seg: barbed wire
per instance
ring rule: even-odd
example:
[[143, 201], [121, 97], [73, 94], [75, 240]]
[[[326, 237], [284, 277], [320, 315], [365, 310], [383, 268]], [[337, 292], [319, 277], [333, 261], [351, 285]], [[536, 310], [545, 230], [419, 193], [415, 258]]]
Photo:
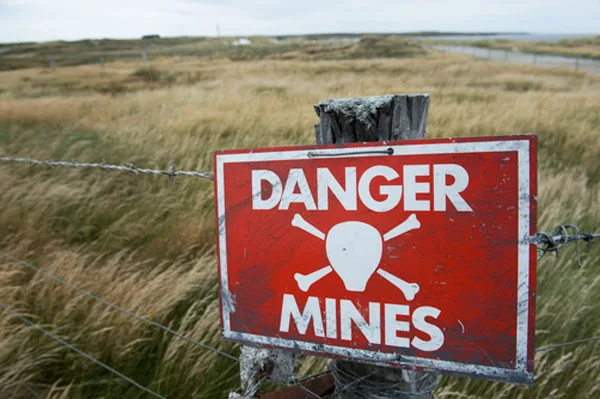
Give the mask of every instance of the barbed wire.
[[[197, 345], [205, 349], [210, 350], [237, 362], [239, 359], [218, 349], [189, 338], [161, 324], [138, 315], [80, 288], [66, 282], [57, 277], [11, 255], [0, 251], [0, 255], [37, 273], [44, 277], [114, 309], [140, 321], [150, 324], [183, 340]], [[378, 372], [375, 370], [362, 376], [340, 371], [333, 362], [331, 371], [337, 386], [342, 386], [336, 390], [333, 398], [339, 397], [342, 393], [357, 390], [351, 388], [359, 386], [364, 390], [362, 382], [367, 380]], [[397, 391], [398, 383], [386, 383], [384, 388], [380, 381], [374, 385], [373, 381], [366, 382], [371, 393], [380, 393], [385, 390], [395, 389], [394, 394], [417, 395], [432, 392], [438, 384], [437, 379], [424, 389], [414, 392]], [[536, 352], [552, 350], [568, 346], [577, 345], [596, 341], [600, 341], [600, 337], [593, 337], [574, 341], [537, 348]], [[303, 381], [320, 376], [329, 372], [329, 371], [293, 379], [290, 382], [314, 398], [321, 398], [320, 395], [301, 385]], [[0, 304], [1, 309], [23, 321], [21, 317], [16, 316], [4, 306]], [[571, 235], [565, 243], [578, 239]], [[32, 326], [41, 331], [35, 323], [29, 321]], [[380, 398], [388, 398], [393, 396], [380, 396]], [[424, 378], [422, 377], [414, 382], [419, 382]], [[77, 348], [72, 349], [79, 353]], [[72, 348], [67, 342], [67, 347]]]
[[[350, 390], [354, 386], [358, 385], [363, 381], [368, 379], [376, 374], [377, 370], [374, 370], [365, 375], [355, 379], [351, 381], [346, 381], [345, 385], [342, 379], [336, 378], [335, 370], [340, 370], [335, 366], [335, 362], [332, 362], [331, 366], [331, 370], [335, 383], [336, 389], [332, 399], [335, 399], [339, 397], [344, 393]], [[338, 385], [342, 385], [340, 389], [337, 388]]]
[[73, 345], [58, 337], [53, 334], [32, 321], [20, 315], [1, 303], [0, 305], [0, 309], [11, 316], [30, 326], [45, 335], [62, 345], [84, 357], [103, 368], [114, 374], [123, 380], [133, 385], [147, 393], [159, 399], [166, 399], [165, 397], [157, 393], [142, 385], [106, 364], [85, 352], [84, 352]]
[[559, 344], [552, 345], [541, 347], [536, 349], [536, 352], [541, 352], [560, 348], [568, 346], [576, 345], [593, 342], [598, 341], [600, 341], [600, 336], [596, 337], [594, 337], [583, 339], [567, 342]]
[[[360, 377], [356, 374], [341, 371], [334, 362], [331, 366], [331, 370], [298, 378], [293, 378], [291, 382], [310, 396], [317, 399], [321, 399], [323, 397], [300, 384], [307, 380], [331, 373], [337, 386], [341, 385], [336, 391], [331, 398], [334, 399], [339, 397], [344, 393], [349, 391], [356, 395], [366, 392], [361, 383], [367, 380], [376, 374], [379, 370], [374, 370]], [[395, 389], [400, 384], [391, 382], [385, 383], [385, 387], [378, 381], [374, 386], [373, 381], [369, 381], [367, 385], [369, 398], [379, 398], [383, 399], [394, 398], [398, 395], [411, 396], [417, 396], [433, 392], [439, 383], [439, 375], [423, 390], [423, 386], [419, 391], [408, 392]], [[546, 346], [535, 349], [535, 352], [543, 352], [570, 346], [600, 341], [600, 336]], [[415, 384], [422, 382], [426, 379], [432, 377], [429, 375], [424, 375], [410, 382]], [[382, 387], [387, 390], [394, 389], [392, 392], [386, 392], [393, 396], [380, 396]]]
[[[376, 369], [362, 376], [348, 368], [341, 369], [336, 362], [332, 362], [331, 367], [331, 372], [337, 386], [341, 386], [332, 398], [336, 398], [346, 392], [350, 393], [352, 397], [362, 397], [376, 399], [388, 399], [397, 398], [401, 395], [405, 397], [418, 396], [433, 392], [439, 383], [440, 379], [438, 374], [425, 373], [421, 376], [414, 379], [409, 370], [402, 370], [402, 381], [393, 381], [386, 378], [372, 378], [382, 369]], [[404, 391], [408, 382], [411, 386], [411, 391]]]
[[88, 163], [45, 160], [39, 160], [31, 158], [16, 157], [0, 156], [0, 162], [15, 163], [20, 163], [43, 166], [54, 167], [79, 168], [89, 168], [100, 169], [106, 171], [115, 171], [126, 172], [136, 174], [144, 174], [165, 175], [172, 179], [178, 176], [188, 176], [214, 180], [214, 175], [210, 172], [186, 171], [177, 170], [174, 165], [170, 166], [167, 170], [139, 168], [131, 164], [117, 165], [103, 163]]
[[43, 276], [47, 279], [51, 280], [80, 294], [97, 301], [132, 318], [133, 318], [156, 327], [183, 340], [194, 344], [204, 349], [209, 350], [237, 362], [239, 359], [229, 354], [211, 346], [188, 337], [170, 328], [133, 312], [110, 302], [93, 294], [90, 292], [79, 288], [47, 272], [43, 271], [30, 263], [23, 261], [4, 252], [0, 251], [0, 255], [33, 271]]
[[322, 396], [314, 392], [308, 388], [303, 386], [301, 383], [296, 382], [294, 385], [307, 394], [313, 398], [318, 399], [322, 399]]
[[[369, 378], [376, 374], [376, 370], [361, 376], [339, 370], [333, 361], [331, 370], [336, 386], [342, 386], [333, 394], [336, 397], [359, 386], [361, 392], [367, 390], [378, 398], [390, 398], [400, 394], [410, 396], [433, 392], [439, 380], [437, 378], [418, 392], [405, 392], [397, 390], [400, 383], [385, 381], [374, 381]], [[188, 176], [214, 180], [214, 175], [209, 172], [187, 171], [179, 171], [172, 165], [167, 170], [139, 168], [131, 164], [117, 165], [103, 163], [88, 163], [45, 160], [39, 160], [31, 158], [0, 156], [0, 162], [8, 162], [53, 167], [80, 168], [92, 168], [107, 171], [117, 171], [138, 174], [144, 174], [165, 175], [172, 179], [178, 176]], [[552, 252], [558, 257], [560, 248], [572, 242], [576, 242], [576, 249], [578, 264], [582, 264], [579, 246], [580, 240], [591, 244], [596, 238], [600, 238], [600, 234], [592, 233], [581, 233], [576, 225], [559, 225], [553, 233], [543, 232], [538, 232], [529, 238], [529, 242], [537, 247], [538, 253], [538, 260], [542, 259], [547, 253]], [[221, 355], [235, 361], [239, 359], [220, 350], [185, 336], [159, 323], [155, 322], [96, 296], [90, 292], [74, 286], [56, 277], [10, 255], [0, 251], [1, 255], [38, 273], [45, 277], [131, 317], [154, 326], [179, 338]], [[589, 338], [537, 348], [536, 352], [546, 351], [568, 346], [600, 341], [600, 337]], [[296, 378], [289, 381], [310, 396], [320, 399], [320, 396], [302, 385], [301, 382], [313, 376], [309, 376], [302, 379]], [[30, 324], [47, 335], [40, 326]], [[139, 388], [146, 390], [131, 379], [131, 382]], [[79, 353], [77, 349], [65, 343], [72, 349]], [[4, 306], [0, 305], [2, 309], [8, 312]], [[421, 382], [422, 378], [412, 382]], [[81, 354], [86, 357], [90, 355]]]
[[576, 251], [579, 265], [581, 265], [581, 255], [579, 249], [579, 242], [584, 241], [590, 244], [596, 238], [600, 238], [600, 234], [593, 233], [585, 234], [580, 233], [579, 228], [574, 225], [559, 225], [553, 234], [546, 232], [537, 232], [530, 238], [530, 242], [538, 247], [538, 260], [542, 259], [545, 254], [552, 251], [558, 257], [560, 248], [572, 242], [576, 242]]
[[304, 376], [300, 377], [296, 377], [292, 378], [291, 383], [295, 384], [298, 383], [304, 382], [311, 379], [315, 379], [324, 375], [330, 374], [330, 370], [326, 370], [321, 372]]
[[299, 389], [303, 391], [310, 396], [316, 399], [321, 399], [322, 397], [321, 395], [316, 393], [303, 385], [301, 384], [309, 380], [318, 378], [331, 373], [330, 370], [325, 371], [300, 377], [295, 377], [295, 376], [290, 379], [289, 384], [296, 386]]

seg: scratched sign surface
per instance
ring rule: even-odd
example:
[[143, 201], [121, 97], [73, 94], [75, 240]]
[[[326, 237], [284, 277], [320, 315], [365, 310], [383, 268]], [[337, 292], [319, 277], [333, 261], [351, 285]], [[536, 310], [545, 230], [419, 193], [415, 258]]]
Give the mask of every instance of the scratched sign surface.
[[368, 143], [343, 146], [298, 147], [224, 151], [215, 154], [215, 187], [216, 191], [222, 327], [225, 338], [263, 346], [282, 347], [320, 355], [358, 360], [390, 366], [436, 369], [448, 373], [520, 383], [531, 383], [533, 376], [533, 341], [535, 300], [535, 247], [526, 241], [535, 231], [536, 147], [535, 136], [498, 137]]

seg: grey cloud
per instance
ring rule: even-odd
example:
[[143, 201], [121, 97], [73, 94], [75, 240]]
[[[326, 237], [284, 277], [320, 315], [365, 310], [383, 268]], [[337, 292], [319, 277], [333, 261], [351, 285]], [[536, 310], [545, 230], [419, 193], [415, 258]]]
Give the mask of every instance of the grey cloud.
[[438, 0], [383, 0], [375, 4], [370, 0], [312, 0], [296, 1], [274, 0], [122, 0], [87, 1], [65, 0], [40, 1], [36, 0], [0, 0], [0, 42], [34, 40], [72, 39], [96, 37], [137, 37], [148, 32], [171, 36], [182, 35], [215, 35], [215, 25], [220, 24], [222, 35], [281, 34], [328, 32], [398, 32], [428, 30], [457, 31], [520, 31], [566, 33], [600, 33], [597, 18], [600, 13], [600, 3], [596, 0], [581, 0], [574, 6], [563, 0], [499, 0], [495, 1], [465, 0], [446, 1]]

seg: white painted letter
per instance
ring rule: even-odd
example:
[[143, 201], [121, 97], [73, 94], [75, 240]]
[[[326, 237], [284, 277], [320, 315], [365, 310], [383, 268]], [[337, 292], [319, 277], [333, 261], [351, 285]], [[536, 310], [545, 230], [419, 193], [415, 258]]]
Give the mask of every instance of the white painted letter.
[[326, 330], [327, 338], [337, 338], [337, 310], [336, 299], [327, 298], [325, 299], [326, 305]]
[[424, 319], [427, 317], [432, 317], [437, 319], [441, 312], [439, 309], [428, 306], [418, 307], [413, 313], [412, 318], [412, 324], [416, 329], [430, 336], [430, 341], [425, 341], [417, 337], [412, 338], [412, 346], [420, 350], [430, 352], [438, 350], [442, 347], [445, 338], [442, 330], [438, 327], [429, 323]]
[[385, 344], [388, 345], [397, 347], [410, 348], [410, 339], [396, 336], [398, 331], [407, 332], [410, 330], [410, 324], [405, 321], [397, 321], [397, 315], [408, 316], [409, 314], [409, 307], [405, 305], [386, 304], [384, 305], [385, 323]]
[[[290, 169], [290, 171], [285, 186], [280, 204], [279, 209], [287, 210], [292, 202], [304, 203], [306, 210], [316, 210], [316, 206], [309, 187], [304, 173], [302, 169]], [[299, 189], [300, 193], [295, 193], [296, 185]]]
[[[282, 188], [281, 180], [279, 178], [274, 172], [267, 170], [252, 170], [252, 203], [253, 209], [272, 209], [278, 204], [281, 199], [283, 189]], [[271, 186], [271, 194], [269, 198], [265, 199], [262, 198], [262, 180], [269, 182]]]
[[[446, 197], [453, 204], [457, 211], [466, 212], [472, 212], [473, 210], [461, 196], [460, 193], [466, 189], [469, 183], [469, 176], [467, 172], [462, 166], [454, 164], [444, 164], [440, 165], [434, 165], [434, 211], [446, 211]], [[450, 185], [446, 185], [446, 176], [449, 175], [454, 178], [454, 182]]]
[[363, 317], [351, 301], [347, 300], [340, 300], [340, 317], [341, 339], [345, 340], [352, 341], [352, 321], [358, 327], [369, 343], [380, 344], [381, 340], [380, 317], [380, 303], [369, 303], [369, 324]]
[[337, 198], [345, 210], [357, 210], [356, 177], [356, 167], [345, 167], [345, 189], [343, 188], [331, 173], [328, 168], [317, 168], [318, 196], [318, 210], [328, 210], [328, 190], [331, 190], [332, 194]]
[[387, 181], [389, 181], [399, 177], [398, 173], [393, 169], [387, 166], [373, 166], [365, 171], [365, 173], [361, 176], [358, 189], [361, 200], [367, 208], [376, 212], [386, 212], [397, 206], [400, 201], [402, 193], [402, 185], [390, 186], [386, 186], [382, 185], [380, 188], [380, 194], [386, 196], [386, 199], [382, 201], [378, 201], [373, 198], [370, 191], [370, 186], [373, 179], [379, 176], [385, 177]]
[[417, 182], [416, 180], [417, 176], [429, 176], [429, 165], [405, 165], [403, 168], [404, 203], [404, 211], [430, 211], [430, 200], [417, 200], [417, 194], [421, 193], [425, 194], [430, 192], [430, 182]]
[[303, 312], [301, 314], [294, 296], [290, 294], [284, 294], [282, 305], [282, 309], [279, 329], [282, 332], [289, 332], [290, 324], [290, 320], [292, 317], [299, 333], [305, 335], [311, 320], [313, 321], [314, 335], [321, 337], [325, 337], [321, 311], [319, 301], [317, 297], [309, 297]]

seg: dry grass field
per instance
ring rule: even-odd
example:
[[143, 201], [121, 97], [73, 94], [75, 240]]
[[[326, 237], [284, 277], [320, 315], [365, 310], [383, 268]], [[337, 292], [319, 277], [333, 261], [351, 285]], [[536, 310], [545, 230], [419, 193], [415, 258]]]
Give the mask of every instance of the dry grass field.
[[[93, 65], [58, 68], [56, 72], [35, 68], [0, 73], [0, 154], [48, 159], [116, 163], [163, 169], [174, 163], [181, 170], [211, 170], [212, 152], [218, 149], [313, 144], [314, 103], [323, 99], [409, 92], [430, 92], [432, 104], [428, 127], [428, 137], [537, 133], [539, 142], [539, 227], [545, 231], [567, 221], [589, 232], [600, 222], [600, 77], [570, 71], [514, 66], [445, 54], [429, 54], [411, 58], [320, 60], [297, 53], [285, 58], [242, 62], [188, 59], [183, 64], [175, 57], [154, 58], [149, 65], [131, 61], [107, 63], [105, 70]], [[237, 356], [238, 348], [220, 339], [217, 290], [213, 189], [211, 182], [186, 176], [170, 182], [164, 177], [0, 164], [0, 250], [32, 263], [69, 282], [189, 336]], [[168, 398], [222, 398], [238, 385], [238, 364], [113, 311], [0, 257], [0, 302]], [[0, 314], [0, 398], [144, 398], [149, 396], [6, 314]], [[539, 263], [536, 346], [546, 345], [600, 335], [600, 246], [582, 246], [583, 267], [578, 267], [573, 248], [565, 249], [558, 259], [549, 255]], [[446, 377], [436, 391], [437, 398], [600, 398], [600, 346], [597, 342], [536, 354], [536, 381], [532, 388]], [[326, 362], [310, 357], [298, 372], [318, 371]]]

